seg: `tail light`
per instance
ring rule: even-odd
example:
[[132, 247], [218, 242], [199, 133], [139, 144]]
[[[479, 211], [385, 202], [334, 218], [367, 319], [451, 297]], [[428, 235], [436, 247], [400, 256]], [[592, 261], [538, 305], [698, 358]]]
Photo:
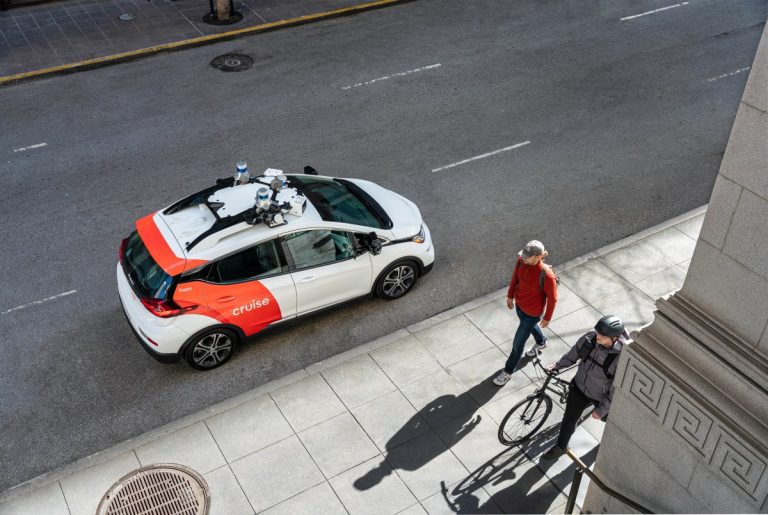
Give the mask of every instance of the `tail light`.
[[125, 250], [127, 246], [128, 238], [126, 238], [122, 240], [122, 241], [119, 248], [119, 262], [122, 263], [123, 257], [125, 253]]
[[196, 307], [197, 306], [190, 306], [182, 308], [177, 305], [171, 300], [165, 300], [150, 298], [140, 298], [141, 302], [148, 311], [157, 317], [166, 318], [180, 315]]

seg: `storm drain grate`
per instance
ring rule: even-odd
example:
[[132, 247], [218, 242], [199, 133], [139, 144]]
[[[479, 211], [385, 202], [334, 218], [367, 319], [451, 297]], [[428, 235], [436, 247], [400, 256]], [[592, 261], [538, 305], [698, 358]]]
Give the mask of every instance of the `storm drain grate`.
[[102, 499], [97, 510], [97, 515], [207, 515], [209, 507], [209, 491], [205, 480], [197, 473], [189, 468], [174, 464], [157, 464], [135, 470], [122, 478], [112, 486]]
[[215, 57], [210, 63], [211, 66], [226, 72], [239, 72], [250, 68], [253, 64], [253, 59], [247, 55], [243, 54], [233, 54], [226, 54]]

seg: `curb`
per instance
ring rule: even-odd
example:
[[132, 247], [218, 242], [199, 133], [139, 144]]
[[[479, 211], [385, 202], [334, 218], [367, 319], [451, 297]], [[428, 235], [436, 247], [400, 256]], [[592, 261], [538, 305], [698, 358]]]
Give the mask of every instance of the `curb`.
[[[507, 287], [498, 290], [432, 316], [424, 320], [338, 354], [277, 379], [269, 382], [147, 432], [139, 436], [129, 439], [55, 470], [36, 477], [0, 493], [0, 505], [16, 497], [35, 490], [139, 447], [256, 398], [361, 355], [369, 353], [376, 349], [420, 331], [487, 303], [506, 297]], [[705, 205], [562, 264], [557, 267], [558, 271], [564, 271], [621, 248], [629, 246], [644, 238], [704, 213], [708, 209]]]
[[249, 35], [302, 25], [338, 17], [353, 15], [368, 11], [415, 1], [416, 0], [374, 0], [374, 1], [338, 9], [234, 30], [221, 33], [193, 38], [106, 56], [89, 59], [81, 61], [8, 76], [0, 77], [0, 87], [32, 79], [72, 73], [129, 61], [165, 52], [170, 52], [229, 40]]

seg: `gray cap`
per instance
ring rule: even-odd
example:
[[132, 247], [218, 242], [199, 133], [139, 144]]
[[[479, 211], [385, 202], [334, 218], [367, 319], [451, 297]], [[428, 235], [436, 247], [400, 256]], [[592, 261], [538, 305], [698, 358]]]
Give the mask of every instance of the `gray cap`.
[[521, 256], [523, 259], [527, 259], [533, 256], [543, 255], [545, 251], [544, 245], [540, 241], [536, 240], [531, 240], [524, 246], [521, 252]]

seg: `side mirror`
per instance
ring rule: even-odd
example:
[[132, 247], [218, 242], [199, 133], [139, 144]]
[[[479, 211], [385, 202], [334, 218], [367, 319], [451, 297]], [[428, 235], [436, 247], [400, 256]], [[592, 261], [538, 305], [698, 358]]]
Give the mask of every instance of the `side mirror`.
[[309, 175], [318, 175], [318, 172], [312, 167], [308, 165], [304, 167], [304, 174]]
[[366, 235], [365, 242], [367, 248], [373, 255], [377, 255], [381, 253], [382, 249], [382, 242], [377, 236], [375, 232], [372, 232]]

